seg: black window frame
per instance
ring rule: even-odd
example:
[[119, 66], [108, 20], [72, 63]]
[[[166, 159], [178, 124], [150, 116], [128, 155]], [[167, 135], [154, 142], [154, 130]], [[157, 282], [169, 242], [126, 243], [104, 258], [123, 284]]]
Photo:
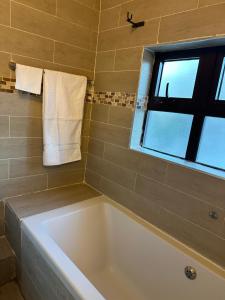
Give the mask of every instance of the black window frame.
[[[190, 114], [194, 116], [192, 124], [185, 158], [182, 159], [200, 164], [196, 159], [198, 151], [205, 117], [209, 116], [214, 117], [225, 118], [225, 101], [221, 100], [216, 100], [216, 96], [225, 54], [225, 47], [219, 47], [201, 48], [199, 49], [169, 52], [161, 52], [155, 53], [155, 59], [149, 93], [149, 97], [142, 130], [141, 142], [141, 146], [148, 149], [143, 144], [147, 122], [148, 111], [157, 111]], [[160, 97], [155, 95], [160, 69], [160, 65], [164, 62], [170, 60], [175, 60], [192, 59], [195, 58], [199, 58], [199, 63], [192, 99], [168, 97], [167, 91], [165, 97]], [[220, 168], [208, 165], [205, 165], [215, 169], [224, 170]], [[163, 154], [170, 156], [177, 156], [166, 153]], [[157, 152], [163, 153], [154, 149], [149, 149]]]

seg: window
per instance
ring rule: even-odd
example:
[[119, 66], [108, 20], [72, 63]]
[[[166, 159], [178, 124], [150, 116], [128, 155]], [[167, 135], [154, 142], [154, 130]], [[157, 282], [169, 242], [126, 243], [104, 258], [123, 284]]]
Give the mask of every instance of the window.
[[148, 107], [145, 116], [141, 141], [141, 146], [151, 150], [197, 163], [218, 169], [225, 170], [225, 47], [216, 47], [193, 50], [178, 51], [167, 53], [156, 53], [152, 79], [149, 95]]

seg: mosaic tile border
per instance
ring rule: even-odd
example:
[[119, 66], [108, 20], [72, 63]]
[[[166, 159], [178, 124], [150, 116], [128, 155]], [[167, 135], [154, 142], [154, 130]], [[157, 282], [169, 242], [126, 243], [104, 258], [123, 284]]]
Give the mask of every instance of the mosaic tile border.
[[92, 103], [95, 104], [103, 104], [107, 105], [124, 107], [132, 109], [137, 108], [135, 109], [140, 109], [144, 111], [147, 109], [147, 105], [149, 97], [147, 96], [138, 96], [138, 100], [136, 93], [116, 92], [112, 92], [108, 91], [106, 92], [94, 92], [93, 96], [89, 98], [91, 99], [92, 97]]
[[92, 102], [95, 104], [104, 104], [108, 105], [125, 107], [133, 109], [135, 105], [136, 99], [136, 93], [115, 92], [106, 91], [108, 92], [94, 92]]
[[17, 80], [8, 78], [1, 76], [0, 77], [0, 92], [2, 92], [13, 93], [15, 90], [15, 81]]
[[[146, 110], [147, 106], [148, 97], [144, 96], [145, 97], [138, 97], [137, 102], [136, 99], [136, 93], [116, 92], [107, 91], [103, 92], [94, 92], [94, 83], [93, 81], [89, 81], [87, 87], [86, 102], [96, 104], [103, 104], [107, 105], [124, 107], [128, 108], [133, 109], [136, 107], [136, 109]], [[4, 92], [11, 93], [18, 92], [15, 88], [15, 79], [5, 78], [7, 77], [0, 76], [0, 92]]]

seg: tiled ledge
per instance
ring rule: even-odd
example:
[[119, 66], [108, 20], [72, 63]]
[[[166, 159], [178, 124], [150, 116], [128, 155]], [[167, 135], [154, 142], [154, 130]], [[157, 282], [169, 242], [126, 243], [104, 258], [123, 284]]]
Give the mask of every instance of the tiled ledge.
[[48, 190], [40, 192], [37, 192], [20, 196], [13, 197], [6, 200], [6, 207], [10, 207], [14, 212], [19, 219], [47, 211], [58, 208], [91, 198], [101, 195], [93, 189], [88, 186], [84, 184], [77, 184], [74, 185], [58, 188]]
[[6, 234], [9, 241], [12, 247], [16, 254], [17, 259], [20, 260], [20, 250], [21, 246], [20, 235], [20, 220], [25, 217], [48, 211], [68, 205], [94, 197], [101, 195], [90, 187], [84, 184], [77, 184], [70, 186], [57, 188], [40, 192], [33, 193], [20, 196], [13, 197], [6, 199], [5, 208], [5, 222]]

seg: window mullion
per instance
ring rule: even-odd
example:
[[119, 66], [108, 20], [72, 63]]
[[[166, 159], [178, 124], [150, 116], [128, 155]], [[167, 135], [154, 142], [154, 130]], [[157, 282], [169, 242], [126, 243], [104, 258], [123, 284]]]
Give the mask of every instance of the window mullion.
[[195, 161], [197, 154], [201, 137], [202, 130], [204, 122], [205, 117], [207, 112], [207, 106], [209, 102], [211, 93], [211, 86], [213, 78], [215, 68], [216, 58], [216, 54], [214, 53], [206, 52], [200, 56], [199, 69], [197, 74], [195, 87], [193, 95], [193, 99], [195, 107], [195, 111], [191, 130], [187, 150], [186, 155], [186, 159], [190, 161]]

